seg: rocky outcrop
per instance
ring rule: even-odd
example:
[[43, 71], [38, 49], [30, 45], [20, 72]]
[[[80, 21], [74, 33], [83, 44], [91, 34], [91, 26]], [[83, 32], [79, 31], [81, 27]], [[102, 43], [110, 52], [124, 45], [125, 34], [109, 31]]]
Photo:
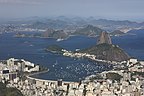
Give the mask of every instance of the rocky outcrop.
[[98, 38], [97, 45], [91, 47], [80, 51], [83, 53], [87, 53], [93, 55], [95, 55], [97, 59], [112, 61], [121, 61], [128, 60], [130, 58], [128, 54], [123, 51], [125, 50], [123, 50], [119, 47], [115, 45], [113, 45], [110, 37], [108, 33], [104, 32], [102, 32], [100, 36]]
[[81, 50], [81, 52], [86, 53], [93, 55], [96, 55], [96, 58], [99, 59], [103, 60], [116, 61], [122, 61], [130, 59], [129, 58], [128, 54], [123, 51], [125, 50], [123, 50], [119, 47], [115, 45], [103, 43], [103, 44], [96, 45], [87, 49]]
[[112, 44], [111, 38], [110, 37], [108, 33], [106, 32], [101, 32], [100, 36], [99, 36], [97, 41], [97, 45], [100, 44], [106, 43], [107, 44]]
[[43, 36], [41, 37], [49, 38], [47, 37], [51, 38], [60, 39], [64, 39], [68, 38], [68, 33], [67, 33], [62, 30], [57, 30], [57, 31], [50, 29], [49, 29], [41, 35]]
[[53, 35], [54, 30], [52, 29], [46, 29], [48, 30], [42, 33], [42, 37], [50, 37], [51, 35], [52, 33]]
[[100, 35], [103, 30], [97, 27], [90, 25], [89, 25], [85, 27], [77, 30], [72, 34], [75, 35], [80, 35], [91, 36], [95, 36]]

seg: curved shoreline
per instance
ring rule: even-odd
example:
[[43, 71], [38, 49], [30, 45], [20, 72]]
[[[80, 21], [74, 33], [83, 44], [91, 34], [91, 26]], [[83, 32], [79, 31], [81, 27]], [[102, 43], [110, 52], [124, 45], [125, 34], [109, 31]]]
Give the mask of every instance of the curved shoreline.
[[[27, 78], [40, 81], [44, 81], [53, 82], [57, 82], [57, 80], [49, 79], [42, 79], [35, 77], [32, 76], [41, 74], [46, 73], [50, 70], [48, 69], [46, 70], [34, 73], [30, 73], [30, 74], [26, 76]], [[95, 62], [99, 62], [113, 65], [116, 64], [120, 64], [117, 62], [113, 62], [105, 60], [94, 59], [92, 58], [85, 58], [91, 60]], [[71, 81], [67, 80], [62, 82], [75, 82], [75, 83], [79, 81]], [[69, 57], [71, 58], [73, 57], [67, 56], [65, 57]], [[76, 58], [75, 56], [74, 58]], [[64, 56], [64, 55], [63, 54], [63, 56]], [[87, 76], [86, 75], [86, 77], [87, 77]]]
[[27, 76], [31, 76], [41, 74], [46, 73], [50, 70], [49, 69], [47, 70], [38, 72], [32, 73], [31, 73]]
[[85, 53], [79, 53], [81, 52], [76, 53], [78, 52], [75, 53], [70, 51], [68, 51], [64, 49], [62, 50], [63, 54], [62, 55], [67, 57], [76, 58], [86, 58], [96, 62], [99, 62], [106, 63], [114, 65], [115, 63], [115, 65], [118, 64], [122, 64], [120, 63], [125, 61], [118, 62], [120, 61], [114, 61], [104, 60], [96, 58], [96, 56], [94, 55], [89, 54]]
[[[56, 83], [58, 81], [56, 80], [51, 80], [45, 79], [41, 79], [33, 77], [31, 76], [36, 75], [46, 73], [50, 70], [46, 70], [46, 71], [37, 72], [32, 74], [27, 75], [26, 77], [29, 79], [38, 81], [47, 82], [51, 82]], [[65, 83], [78, 83], [75, 81], [62, 81]]]

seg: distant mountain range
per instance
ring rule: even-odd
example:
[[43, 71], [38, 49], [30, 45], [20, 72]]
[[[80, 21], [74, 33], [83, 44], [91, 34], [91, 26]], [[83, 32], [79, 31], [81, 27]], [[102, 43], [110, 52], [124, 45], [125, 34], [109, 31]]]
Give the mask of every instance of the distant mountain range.
[[[103, 32], [107, 32], [109, 31], [106, 31], [98, 27], [91, 25], [86, 25], [86, 26], [78, 28], [74, 31], [60, 30], [56, 30], [49, 28], [46, 29], [46, 31], [37, 33], [33, 32], [33, 34], [27, 34], [19, 32], [16, 34], [16, 37], [35, 37], [50, 38], [61, 39], [65, 39], [72, 35], [81, 35], [85, 36], [94, 37], [98, 36]], [[117, 36], [128, 35], [132, 35], [135, 34], [130, 31], [126, 32], [128, 33], [123, 32], [120, 30], [114, 30], [113, 32], [109, 32], [110, 35], [111, 36]], [[40, 26], [42, 26], [42, 24], [40, 23], [41, 25], [39, 25], [39, 27], [37, 26], [38, 29]]]
[[[33, 34], [32, 36], [27, 36], [30, 37], [43, 37], [47, 38], [49, 37], [59, 39], [64, 39], [70, 36], [71, 35], [77, 35], [94, 36], [98, 36], [101, 32], [105, 31], [109, 33], [110, 33], [111, 36], [119, 36], [123, 35], [128, 32], [132, 30], [137, 30], [144, 29], [144, 22], [139, 23], [126, 20], [122, 21], [111, 20], [101, 19], [96, 19], [91, 17], [89, 18], [73, 17], [69, 18], [64, 16], [60, 16], [58, 17], [52, 17], [46, 18], [34, 17], [22, 19], [16, 19], [8, 22], [4, 24], [0, 25], [0, 32], [13, 32], [13, 31], [17, 32], [26, 31], [26, 32], [33, 31], [37, 31], [42, 30], [41, 33], [37, 34]], [[15, 37], [23, 37], [28, 35], [19, 34]]]
[[13, 24], [28, 24], [24, 27], [35, 28], [39, 28], [41, 29], [46, 28], [59, 29], [63, 30], [64, 29], [69, 29], [73, 30], [86, 25], [91, 25], [96, 26], [107, 31], [111, 31], [123, 29], [128, 28], [133, 28], [131, 29], [138, 28], [144, 28], [144, 22], [138, 23], [139, 22], [134, 22], [126, 20], [120, 21], [113, 20], [101, 19], [96, 19], [91, 17], [89, 18], [73, 17], [69, 18], [64, 16], [60, 16], [58, 17], [54, 17], [52, 18], [48, 17], [46, 18], [34, 17], [22, 19], [16, 19], [8, 22], [6, 23]]

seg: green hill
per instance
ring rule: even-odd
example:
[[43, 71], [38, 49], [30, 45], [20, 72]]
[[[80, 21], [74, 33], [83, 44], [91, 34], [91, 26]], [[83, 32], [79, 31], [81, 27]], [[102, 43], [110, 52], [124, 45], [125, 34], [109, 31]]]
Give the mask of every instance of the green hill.
[[103, 44], [96, 45], [92, 47], [85, 49], [81, 50], [80, 52], [86, 53], [94, 55], [96, 55], [96, 58], [99, 59], [113, 61], [121, 61], [129, 59], [129, 57], [122, 49], [115, 45], [103, 43]]
[[62, 50], [63, 48], [57, 45], [51, 45], [47, 47], [46, 50], [47, 51], [54, 53], [62, 53]]
[[0, 96], [24, 96], [18, 89], [14, 88], [7, 88], [6, 85], [0, 82]]
[[116, 30], [112, 32], [111, 31], [110, 35], [115, 36], [121, 36], [125, 34], [125, 33], [119, 30]]
[[64, 32], [63, 30], [59, 30], [55, 31], [55, 30], [50, 29], [46, 31], [47, 32], [42, 33], [42, 37], [48, 37], [58, 39], [64, 39], [68, 38], [68, 33]]

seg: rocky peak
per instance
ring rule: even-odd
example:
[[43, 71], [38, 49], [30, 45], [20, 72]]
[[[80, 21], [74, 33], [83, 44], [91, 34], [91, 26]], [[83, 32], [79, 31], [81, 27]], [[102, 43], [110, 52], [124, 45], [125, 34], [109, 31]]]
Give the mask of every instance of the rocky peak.
[[100, 34], [103, 30], [99, 28], [92, 25], [89, 25], [83, 28], [81, 28], [75, 31], [74, 34], [75, 35], [79, 35], [92, 36], [96, 36]]
[[97, 41], [97, 45], [100, 44], [106, 43], [107, 44], [112, 44], [111, 38], [109, 34], [106, 32], [101, 32], [100, 36], [99, 36]]

